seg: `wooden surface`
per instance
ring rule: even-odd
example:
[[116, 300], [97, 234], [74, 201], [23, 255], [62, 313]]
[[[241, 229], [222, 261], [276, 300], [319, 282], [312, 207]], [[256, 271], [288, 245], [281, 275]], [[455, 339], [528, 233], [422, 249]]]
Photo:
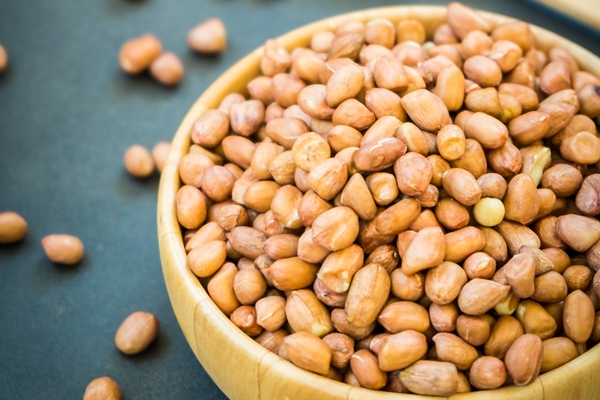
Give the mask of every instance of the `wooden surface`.
[[[178, 166], [181, 157], [186, 154], [190, 145], [190, 130], [194, 121], [207, 109], [216, 108], [224, 96], [233, 92], [245, 92], [246, 84], [259, 73], [260, 47], [235, 65], [217, 80], [194, 104], [177, 131], [160, 183], [158, 205], [158, 230], [163, 270], [170, 298], [178, 320], [192, 349], [208, 373], [227, 396], [233, 399], [307, 399], [365, 399], [384, 400], [389, 399], [412, 400], [430, 398], [421, 396], [369, 391], [326, 379], [296, 367], [263, 348], [235, 327], [212, 302], [198, 280], [185, 266], [185, 253], [175, 211], [175, 194], [180, 185]], [[544, 375], [530, 385], [523, 387], [508, 387], [497, 390], [451, 396], [452, 400], [504, 400], [532, 400], [597, 399], [600, 392], [600, 381], [595, 377], [600, 364], [600, 345], [568, 364]], [[307, 45], [312, 34], [325, 29], [333, 30], [345, 20], [356, 19], [366, 21], [382, 16], [395, 23], [401, 19], [416, 18], [424, 24], [429, 35], [444, 21], [445, 11], [444, 7], [424, 6], [402, 6], [366, 10], [323, 20], [306, 26], [280, 37], [279, 42], [289, 49]], [[538, 27], [531, 27], [538, 38], [538, 47], [545, 50], [555, 46], [565, 47], [578, 59], [582, 68], [600, 76], [600, 60], [579, 46]], [[494, 25], [508, 21], [508, 17], [482, 12]]]

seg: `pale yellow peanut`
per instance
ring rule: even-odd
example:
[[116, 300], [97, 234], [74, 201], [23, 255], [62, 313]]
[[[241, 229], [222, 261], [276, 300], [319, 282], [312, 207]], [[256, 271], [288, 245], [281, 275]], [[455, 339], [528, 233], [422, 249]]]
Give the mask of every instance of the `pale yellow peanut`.
[[499, 224], [504, 219], [506, 210], [502, 201], [496, 198], [484, 197], [477, 202], [473, 208], [473, 215], [476, 221], [481, 225], [490, 227]]

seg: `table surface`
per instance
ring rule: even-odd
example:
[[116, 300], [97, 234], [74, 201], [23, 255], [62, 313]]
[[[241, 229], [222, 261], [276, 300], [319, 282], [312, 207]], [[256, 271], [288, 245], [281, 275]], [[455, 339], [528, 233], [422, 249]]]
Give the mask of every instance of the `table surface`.
[[[0, 211], [14, 210], [29, 222], [29, 234], [20, 244], [0, 246], [0, 399], [81, 399], [88, 383], [96, 377], [110, 375], [120, 384], [125, 399], [222, 399], [226, 398], [196, 360], [177, 324], [163, 281], [156, 234], [156, 196], [159, 176], [136, 181], [123, 168], [122, 159], [125, 149], [136, 142], [150, 148], [158, 141], [170, 140], [189, 107], [216, 77], [263, 42], [309, 22], [365, 7], [366, 2], [355, 0], [252, 0], [244, 1], [168, 0], [111, 0], [91, 1], [69, 0], [4, 0], [0, 11], [0, 41], [9, 52], [9, 68], [0, 78]], [[178, 88], [164, 88], [147, 76], [128, 77], [118, 68], [117, 53], [123, 41], [146, 32], [157, 34], [166, 49], [179, 55], [186, 67], [186, 77]], [[491, 0], [465, 3], [490, 11], [507, 14], [551, 29], [600, 55], [598, 34], [529, 2]], [[142, 354], [126, 357], [114, 347], [114, 333], [124, 318], [138, 309], [151, 312], [161, 320], [161, 331], [156, 341]], [[213, 15], [222, 18], [228, 30], [229, 50], [220, 56], [198, 56], [188, 51], [184, 42], [188, 29]], [[87, 248], [84, 261], [76, 267], [59, 267], [46, 260], [39, 241], [50, 233], [67, 233], [79, 236]], [[368, 6], [393, 5], [399, 1], [369, 1]]]

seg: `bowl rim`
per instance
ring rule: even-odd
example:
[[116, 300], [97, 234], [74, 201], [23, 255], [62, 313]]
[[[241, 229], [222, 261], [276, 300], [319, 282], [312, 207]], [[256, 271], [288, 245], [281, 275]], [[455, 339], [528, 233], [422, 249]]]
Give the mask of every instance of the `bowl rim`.
[[[175, 197], [178, 189], [181, 185], [178, 169], [179, 162], [191, 145], [190, 132], [194, 121], [207, 110], [217, 107], [223, 97], [231, 92], [247, 94], [246, 83], [260, 72], [259, 61], [263, 51], [262, 45], [237, 62], [211, 84], [198, 98], [187, 113], [176, 132], [160, 180], [157, 209], [157, 227], [162, 268], [171, 303], [179, 323], [190, 346], [215, 383], [229, 396], [234, 395], [231, 385], [222, 382], [216, 370], [206, 365], [200, 354], [202, 348], [197, 339], [196, 317], [206, 317], [205, 321], [247, 351], [247, 356], [257, 360], [260, 369], [269, 364], [269, 371], [279, 369], [273, 374], [280, 379], [301, 379], [310, 387], [317, 389], [324, 385], [331, 385], [333, 391], [345, 396], [340, 398], [366, 398], [383, 399], [391, 395], [396, 399], [441, 399], [436, 397], [370, 391], [325, 378], [302, 369], [268, 351], [238, 329], [214, 304], [196, 276], [186, 266], [186, 254], [183, 244], [182, 232], [176, 216]], [[594, 347], [570, 362], [554, 370], [541, 375], [530, 385], [521, 387], [509, 386], [487, 391], [453, 395], [451, 399], [480, 399], [484, 392], [488, 399], [518, 398], [527, 399], [546, 398], [544, 392], [567, 385], [584, 372], [593, 371], [595, 363], [600, 359], [600, 345]], [[386, 16], [391, 20], [399, 13], [404, 18], [428, 16], [438, 18], [445, 15], [446, 6], [408, 5], [370, 8], [337, 15], [302, 26], [276, 38], [278, 42], [289, 50], [300, 45], [308, 45], [311, 35], [325, 29], [333, 30], [343, 22], [352, 19], [367, 21]], [[541, 44], [540, 49], [547, 42], [564, 47], [579, 60], [581, 68], [600, 76], [600, 59], [587, 50], [565, 38], [533, 24], [528, 24], [536, 37], [536, 44]], [[517, 20], [511, 17], [485, 11], [477, 10], [483, 17], [494, 25]], [[184, 311], [181, 306], [189, 307], [189, 303], [194, 306]], [[593, 385], [600, 390], [600, 383]]]

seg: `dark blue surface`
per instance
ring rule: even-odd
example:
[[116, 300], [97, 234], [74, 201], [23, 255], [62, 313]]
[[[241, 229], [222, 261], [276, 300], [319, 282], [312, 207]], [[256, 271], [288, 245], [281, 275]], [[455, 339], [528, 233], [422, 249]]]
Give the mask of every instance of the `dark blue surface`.
[[[169, 140], [192, 103], [213, 80], [251, 50], [268, 39], [315, 20], [369, 6], [400, 4], [396, 1], [316, 0], [294, 1], [110, 0], [0, 0], [0, 41], [9, 53], [10, 67], [0, 78], [0, 211], [15, 210], [29, 221], [30, 233], [22, 244], [0, 247], [0, 399], [79, 399], [89, 381], [105, 374], [113, 377], [121, 386], [125, 399], [225, 399], [203, 370], [186, 343], [173, 314], [163, 280], [158, 251], [155, 216], [158, 176], [142, 181], [130, 178], [122, 168], [123, 151], [134, 142], [150, 147], [159, 140]], [[116, 62], [119, 47], [126, 39], [151, 31], [161, 39], [165, 48], [181, 56], [186, 68], [186, 78], [178, 89], [163, 88], [146, 76], [132, 78], [121, 73]], [[515, 0], [466, 2], [479, 8], [517, 17], [558, 32], [600, 55], [600, 43], [590, 31], [542, 9]], [[113, 345], [114, 333], [124, 318], [137, 309], [152, 312], [161, 320], [161, 332], [156, 342], [143, 354], [132, 357], [122, 356]], [[197, 23], [214, 15], [222, 18], [228, 29], [230, 49], [221, 56], [205, 57], [189, 54], [184, 43], [187, 31]], [[54, 232], [75, 234], [83, 240], [87, 252], [84, 263], [74, 268], [58, 268], [45, 259], [39, 242], [43, 236]]]

